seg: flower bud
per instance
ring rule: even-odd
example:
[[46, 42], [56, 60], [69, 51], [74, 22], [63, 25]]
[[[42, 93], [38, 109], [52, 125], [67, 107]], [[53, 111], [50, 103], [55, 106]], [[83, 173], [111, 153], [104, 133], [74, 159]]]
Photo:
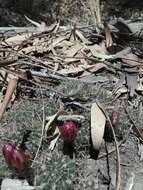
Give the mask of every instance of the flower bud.
[[63, 125], [58, 127], [60, 128], [59, 129], [64, 140], [64, 141], [69, 143], [73, 142], [76, 136], [77, 132], [78, 131], [76, 127], [76, 123], [72, 121], [64, 121]]
[[24, 170], [27, 164], [26, 162], [27, 162], [24, 152], [21, 151], [16, 149], [15, 148], [12, 144], [5, 144], [3, 147], [3, 154], [8, 165], [11, 169], [16, 169], [14, 170], [20, 171]]

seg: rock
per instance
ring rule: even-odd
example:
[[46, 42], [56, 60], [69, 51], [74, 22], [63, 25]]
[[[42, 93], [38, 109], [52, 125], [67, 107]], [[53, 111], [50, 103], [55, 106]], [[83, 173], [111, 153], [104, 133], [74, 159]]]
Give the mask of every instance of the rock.
[[36, 189], [32, 186], [30, 186], [26, 180], [22, 180], [14, 179], [5, 178], [2, 182], [1, 186], [1, 190], [33, 190]]

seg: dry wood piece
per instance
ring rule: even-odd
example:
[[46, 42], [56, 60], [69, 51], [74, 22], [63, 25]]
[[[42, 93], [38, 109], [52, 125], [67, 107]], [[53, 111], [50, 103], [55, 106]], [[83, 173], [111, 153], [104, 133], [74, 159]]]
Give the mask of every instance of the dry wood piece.
[[17, 78], [13, 78], [9, 81], [5, 96], [3, 101], [0, 105], [0, 120], [1, 120], [3, 116], [10, 101], [15, 90], [16, 90], [17, 84]]

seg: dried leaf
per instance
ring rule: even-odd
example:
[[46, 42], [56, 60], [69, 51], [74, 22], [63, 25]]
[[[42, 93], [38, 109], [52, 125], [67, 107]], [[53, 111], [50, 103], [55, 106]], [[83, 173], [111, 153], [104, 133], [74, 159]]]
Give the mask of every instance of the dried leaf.
[[59, 134], [50, 142], [49, 149], [49, 150], [53, 151], [55, 146], [56, 146], [56, 144], [60, 136], [60, 134]]
[[115, 94], [116, 94], [119, 89], [123, 87], [126, 83], [125, 78], [125, 74], [121, 74], [120, 77], [120, 78], [115, 85], [115, 88], [112, 93]]
[[19, 53], [21, 53], [28, 54], [36, 51], [36, 46], [31, 46], [24, 48], [19, 51]]
[[113, 45], [113, 42], [112, 37], [110, 31], [110, 29], [107, 23], [105, 22], [104, 21], [104, 26], [106, 41], [106, 46], [107, 48]]
[[[55, 25], [52, 30], [52, 31], [55, 35], [58, 31], [60, 26], [60, 19], [59, 21], [55, 23]], [[47, 31], [47, 30], [46, 29], [46, 31]]]
[[142, 21], [138, 22], [140, 21], [134, 22], [135, 21], [127, 23], [128, 26], [131, 31], [137, 39], [139, 39], [143, 38], [142, 30], [143, 26], [143, 22]]
[[101, 59], [103, 60], [101, 61], [106, 60], [113, 58], [113, 56], [111, 55], [107, 55], [101, 48], [100, 50], [98, 45], [93, 45], [91, 46], [86, 46], [86, 48], [90, 50], [93, 56], [97, 58]]
[[14, 46], [12, 45], [17, 45], [21, 44], [21, 43], [29, 38], [32, 34], [24, 33], [26, 34], [18, 35], [14, 36], [9, 38], [4, 41], [6, 42], [2, 42], [2, 44], [7, 45]]
[[135, 60], [125, 59], [127, 58], [122, 58], [122, 62], [128, 65], [133, 66], [143, 66], [143, 63], [140, 62]]
[[[61, 74], [68, 74], [66, 75], [72, 74], [76, 74], [80, 73], [84, 71], [88, 71], [88, 74], [94, 73], [103, 68], [106, 68], [106, 65], [102, 63], [98, 63], [94, 65], [79, 65], [76, 67], [73, 65], [72, 65], [68, 68], [62, 69], [59, 71], [57, 71]], [[83, 74], [82, 76], [84, 76]], [[87, 73], [86, 74], [87, 76]]]
[[138, 80], [138, 84], [136, 90], [137, 91], [143, 91], [143, 83], [141, 79]]
[[95, 150], [99, 150], [103, 139], [104, 131], [106, 120], [106, 118], [104, 114], [100, 108], [99, 107], [97, 103], [96, 102], [92, 104], [91, 109], [91, 138], [93, 147]]
[[138, 84], [137, 82], [138, 76], [136, 73], [134, 74], [135, 73], [129, 74], [127, 72], [126, 77], [127, 85], [129, 92], [129, 96], [132, 97], [134, 96], [136, 88], [137, 88]]
[[[67, 58], [63, 61], [68, 62], [72, 62], [70, 61], [74, 58], [71, 57], [74, 57], [83, 47], [83, 45], [79, 43], [75, 42], [77, 43], [75, 44], [65, 51], [64, 53], [66, 57], [70, 57], [72, 58]], [[77, 60], [79, 60], [78, 58]], [[75, 58], [76, 60], [76, 57]]]
[[62, 41], [58, 44], [58, 47], [63, 48], [63, 52], [70, 47], [74, 45], [74, 43], [70, 41], [66, 40]]
[[36, 46], [31, 46], [24, 48], [23, 49], [19, 51], [19, 53], [30, 54], [31, 52], [31, 54], [36, 52], [39, 53], [43, 53], [48, 51], [48, 48], [46, 46], [38, 45]]
[[143, 144], [138, 144], [139, 153], [138, 151], [138, 153], [140, 157], [140, 161], [143, 161]]
[[[83, 66], [84, 65], [79, 65], [76, 67], [73, 65], [72, 65], [68, 68], [62, 69], [59, 71], [57, 72], [60, 74], [66, 75], [73, 74], [77, 74], [84, 71], [85, 70]], [[89, 67], [90, 67], [90, 66], [89, 65]]]
[[124, 86], [123, 86], [119, 88], [118, 89], [115, 93], [116, 94], [115, 99], [119, 98], [119, 95], [120, 97], [123, 93], [124, 94], [128, 92], [128, 89]]
[[46, 133], [49, 129], [51, 125], [57, 118], [62, 111], [58, 111], [57, 113], [51, 116], [50, 117], [50, 118], [48, 122], [45, 127], [45, 129]]
[[131, 48], [129, 47], [126, 48], [120, 51], [113, 55], [113, 59], [122, 58], [126, 58], [127, 55], [131, 53]]
[[75, 33], [84, 44], [91, 44], [90, 40], [89, 42], [88, 39], [86, 39], [82, 33], [78, 30], [76, 28]]
[[80, 59], [78, 58], [65, 58], [64, 63], [65, 61], [65, 66], [66, 64], [69, 65], [67, 64], [72, 63], [80, 61]]
[[67, 39], [67, 37], [65, 36], [60, 36], [54, 39], [50, 39], [52, 40], [48, 43], [50, 44], [48, 48], [49, 52], [52, 48], [58, 47], [58, 44], [59, 46], [61, 42]]

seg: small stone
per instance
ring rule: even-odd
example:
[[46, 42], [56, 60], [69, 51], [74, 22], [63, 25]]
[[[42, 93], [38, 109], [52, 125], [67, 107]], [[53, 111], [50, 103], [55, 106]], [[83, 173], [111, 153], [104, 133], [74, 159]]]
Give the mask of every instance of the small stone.
[[27, 181], [26, 180], [22, 180], [14, 179], [5, 178], [2, 182], [1, 186], [1, 190], [34, 190], [34, 187], [29, 185]]

